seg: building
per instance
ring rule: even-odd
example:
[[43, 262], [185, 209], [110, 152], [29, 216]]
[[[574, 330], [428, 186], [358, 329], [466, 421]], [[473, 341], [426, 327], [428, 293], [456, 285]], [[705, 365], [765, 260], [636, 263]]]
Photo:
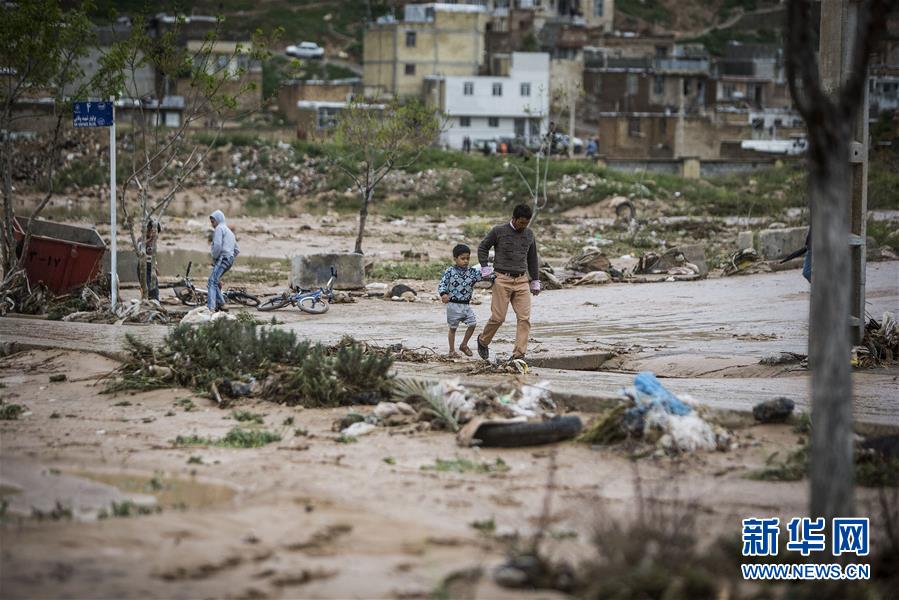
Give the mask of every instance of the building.
[[[330, 136], [339, 119], [339, 115], [347, 107], [348, 101], [329, 101], [299, 100], [296, 107], [297, 138], [304, 139], [315, 137], [319, 138]], [[381, 104], [361, 104], [360, 107], [368, 111], [384, 111], [385, 105]]]
[[466, 136], [474, 145], [481, 141], [519, 138], [532, 141], [547, 131], [549, 108], [550, 60], [548, 54], [513, 52], [511, 59], [511, 65], [508, 76], [429, 76], [426, 81], [425, 98], [443, 111], [448, 120], [447, 127], [441, 135], [441, 145], [461, 149]]
[[364, 35], [363, 62], [363, 79], [366, 97], [417, 97], [421, 95], [423, 82], [427, 76], [477, 75], [485, 59], [485, 34], [488, 17], [487, 9], [481, 5], [432, 3], [405, 5], [403, 21], [396, 21], [389, 17], [384, 17], [369, 25]]
[[300, 113], [298, 103], [302, 101], [344, 103], [362, 91], [362, 80], [358, 77], [336, 80], [291, 80], [283, 82], [278, 90], [278, 109], [288, 123], [295, 124], [299, 122]]

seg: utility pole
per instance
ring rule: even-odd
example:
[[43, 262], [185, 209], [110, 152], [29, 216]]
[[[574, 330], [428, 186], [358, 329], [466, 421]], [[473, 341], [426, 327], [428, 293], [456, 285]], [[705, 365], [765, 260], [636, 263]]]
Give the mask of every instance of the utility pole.
[[[863, 87], [862, 103], [852, 124], [852, 134], [850, 142], [850, 196], [847, 205], [847, 217], [850, 227], [849, 243], [851, 258], [851, 277], [849, 326], [853, 343], [860, 343], [864, 335], [865, 319], [867, 180], [868, 162], [868, 84]], [[850, 75], [850, 53], [858, 33], [859, 0], [822, 0], [821, 11], [820, 46], [819, 50], [823, 88], [828, 94], [833, 93]]]

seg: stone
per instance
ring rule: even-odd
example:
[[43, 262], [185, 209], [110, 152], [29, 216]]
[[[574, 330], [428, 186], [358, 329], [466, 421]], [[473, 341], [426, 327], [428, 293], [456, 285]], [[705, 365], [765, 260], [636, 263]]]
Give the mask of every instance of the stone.
[[753, 407], [753, 415], [756, 420], [762, 423], [768, 423], [781, 422], [788, 418], [795, 407], [795, 403], [789, 399], [784, 397], [780, 397], [772, 400], [759, 403]]
[[379, 402], [373, 411], [376, 416], [380, 419], [385, 419], [391, 415], [399, 413], [400, 411], [399, 407], [393, 402]]
[[299, 287], [305, 289], [315, 289], [326, 285], [331, 275], [331, 266], [336, 269], [337, 274], [334, 284], [334, 289], [362, 289], [365, 285], [363, 255], [354, 253], [332, 253], [326, 254], [299, 255], [291, 257], [291, 271], [289, 281], [290, 287]]
[[387, 295], [388, 287], [387, 283], [380, 283], [376, 282], [365, 285], [365, 293], [370, 297], [382, 297]]
[[688, 244], [678, 246], [678, 248], [683, 254], [687, 262], [697, 267], [701, 276], [705, 277], [708, 273], [708, 268], [705, 253], [705, 244]]
[[767, 229], [759, 232], [758, 243], [758, 250], [763, 260], [778, 260], [800, 248], [804, 247], [807, 231], [807, 227], [792, 227], [794, 228], [772, 229]]
[[754, 233], [751, 231], [743, 231], [738, 233], [737, 240], [736, 244], [738, 249], [754, 248]]

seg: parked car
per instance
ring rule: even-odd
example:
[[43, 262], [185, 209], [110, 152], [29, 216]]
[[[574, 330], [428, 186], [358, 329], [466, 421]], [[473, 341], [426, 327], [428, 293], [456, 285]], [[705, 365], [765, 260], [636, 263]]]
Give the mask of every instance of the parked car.
[[303, 41], [298, 45], [291, 45], [286, 48], [286, 55], [293, 56], [299, 58], [308, 58], [319, 59], [324, 57], [324, 49], [314, 42]]

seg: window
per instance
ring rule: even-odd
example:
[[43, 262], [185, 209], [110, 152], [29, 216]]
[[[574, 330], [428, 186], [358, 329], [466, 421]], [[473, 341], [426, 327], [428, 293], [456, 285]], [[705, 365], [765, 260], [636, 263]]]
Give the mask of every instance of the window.
[[502, 83], [493, 83], [492, 90], [492, 95], [495, 96], [502, 96]]
[[463, 94], [467, 96], [469, 96], [473, 95], [474, 83], [472, 82], [464, 82], [463, 87]]
[[640, 118], [630, 118], [628, 125], [628, 132], [629, 136], [634, 137], [640, 137]]
[[663, 76], [655, 76], [653, 80], [653, 93], [656, 95], [664, 95], [664, 85], [665, 81]]
[[633, 73], [627, 73], [627, 95], [637, 95], [638, 91], [639, 82], [637, 74]]
[[406, 32], [406, 37], [405, 41], [406, 47], [416, 47], [416, 32], [412, 31]]
[[488, 126], [491, 127], [499, 127], [499, 118], [497, 117], [489, 117], [488, 120]]
[[526, 121], [522, 118], [515, 118], [514, 123], [515, 137], [525, 137], [525, 125]]
[[520, 95], [524, 97], [530, 96], [531, 86], [530, 88], [530, 83], [522, 83], [520, 87]]
[[604, 0], [594, 0], [594, 16], [598, 17], [602, 17], [604, 13]]
[[533, 118], [529, 120], [530, 130], [530, 136], [539, 136], [541, 128], [541, 119], [537, 118]]
[[667, 119], [663, 118], [659, 120], [659, 132], [662, 136], [667, 134]]
[[318, 107], [318, 129], [328, 129], [334, 127], [337, 122], [337, 117], [340, 109], [331, 107]]
[[462, 127], [469, 127], [471, 126], [471, 122], [470, 117], [464, 116], [466, 117], [460, 117], [459, 120], [459, 126]]
[[413, 64], [406, 64], [405, 67], [405, 75], [415, 75], [415, 65]]
[[735, 86], [732, 84], [724, 84], [723, 89], [723, 93], [725, 98], [730, 99], [734, 97], [735, 90]]
[[691, 92], [691, 80], [685, 78], [683, 81], [683, 91], [684, 95], [689, 95]]

